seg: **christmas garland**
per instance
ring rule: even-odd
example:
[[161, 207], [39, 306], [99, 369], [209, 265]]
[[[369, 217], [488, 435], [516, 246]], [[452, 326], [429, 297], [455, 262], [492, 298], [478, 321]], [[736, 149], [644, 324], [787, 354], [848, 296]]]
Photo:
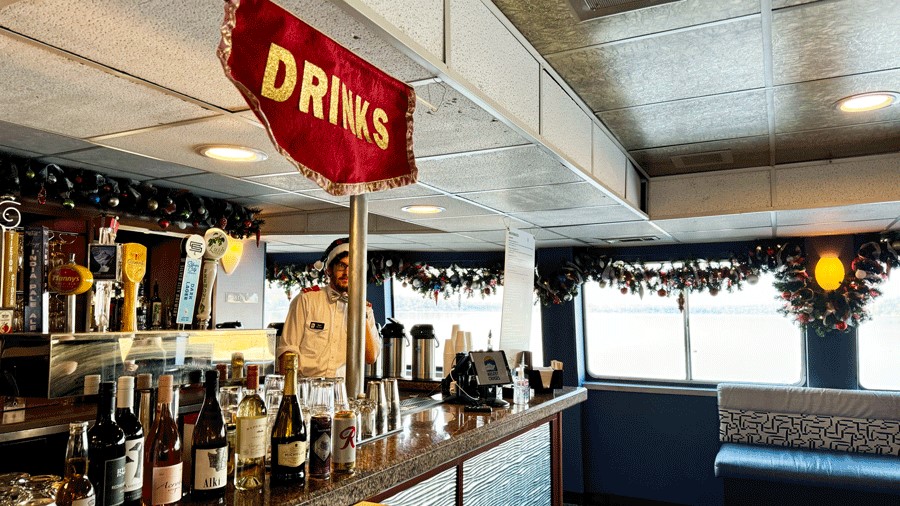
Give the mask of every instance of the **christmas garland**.
[[70, 211], [79, 205], [89, 206], [105, 213], [124, 215], [156, 222], [159, 227], [166, 229], [173, 225], [184, 230], [189, 225], [198, 228], [220, 227], [231, 236], [240, 239], [255, 235], [258, 241], [263, 220], [257, 218], [260, 209], [247, 208], [224, 200], [196, 195], [187, 190], [161, 187], [149, 183], [123, 178], [116, 178], [89, 170], [65, 167], [55, 164], [41, 164], [30, 160], [7, 158], [0, 160], [0, 195], [17, 199], [24, 197], [35, 199], [41, 206], [52, 200]]
[[859, 249], [839, 287], [834, 290], [826, 291], [819, 287], [809, 272], [805, 256], [798, 248], [786, 260], [784, 267], [776, 272], [774, 285], [785, 302], [780, 312], [787, 316], [792, 316], [801, 327], [813, 329], [820, 337], [831, 331], [845, 332], [870, 318], [865, 306], [873, 299], [881, 295], [877, 287], [887, 278], [892, 268], [900, 266], [898, 255], [900, 248], [900, 231], [881, 235], [880, 241], [864, 243]]
[[[456, 294], [465, 294], [468, 298], [478, 293], [482, 296], [495, 294], [497, 285], [503, 285], [503, 270], [500, 264], [490, 267], [464, 267], [454, 264], [444, 267], [438, 267], [422, 262], [409, 260], [394, 254], [369, 255], [367, 274], [367, 283], [379, 285], [392, 278], [402, 283], [404, 287], [410, 286], [424, 297], [434, 298], [436, 302], [442, 296], [446, 299]], [[311, 264], [272, 264], [267, 269], [267, 280], [281, 287], [289, 298], [293, 291], [327, 284], [325, 273], [319, 262]]]

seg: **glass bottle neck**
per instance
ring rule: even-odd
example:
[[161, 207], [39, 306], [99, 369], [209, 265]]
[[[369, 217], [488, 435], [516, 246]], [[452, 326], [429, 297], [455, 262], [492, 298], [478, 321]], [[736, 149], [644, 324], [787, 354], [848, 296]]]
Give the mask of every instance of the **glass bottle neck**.
[[98, 422], [112, 420], [115, 412], [115, 397], [111, 395], [108, 394], [102, 395], [98, 398], [97, 413], [96, 421]]
[[296, 395], [296, 372], [293, 368], [289, 368], [285, 372], [284, 396]]

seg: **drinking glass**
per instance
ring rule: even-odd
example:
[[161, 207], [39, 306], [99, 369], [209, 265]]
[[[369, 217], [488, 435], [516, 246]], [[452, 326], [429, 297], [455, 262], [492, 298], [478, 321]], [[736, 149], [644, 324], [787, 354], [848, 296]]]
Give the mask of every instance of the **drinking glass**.
[[284, 385], [285, 379], [283, 375], [277, 374], [270, 374], [265, 377], [265, 402], [267, 411], [277, 411], [283, 396]]
[[297, 382], [296, 395], [297, 395], [299, 404], [304, 408], [308, 407], [310, 404], [310, 392], [313, 379], [309, 378], [298, 378]]
[[334, 389], [334, 410], [349, 409], [349, 402], [346, 388], [345, 379], [341, 377], [330, 379], [330, 381], [333, 381]]
[[320, 412], [327, 412], [333, 415], [335, 403], [334, 394], [334, 382], [327, 380], [318, 380], [312, 384], [311, 399], [312, 399], [311, 412], [314, 414]]
[[226, 424], [232, 424], [236, 423], [235, 416], [238, 406], [243, 396], [242, 386], [236, 385], [228, 385], [220, 388], [219, 399], [221, 407]]

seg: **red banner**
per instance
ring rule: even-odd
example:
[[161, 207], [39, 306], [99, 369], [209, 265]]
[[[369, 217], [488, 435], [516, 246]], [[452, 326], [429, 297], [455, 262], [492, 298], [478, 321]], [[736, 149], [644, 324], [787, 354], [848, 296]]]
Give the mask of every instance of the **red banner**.
[[413, 117], [416, 95], [411, 87], [378, 69], [269, 0], [228, 0], [225, 4], [225, 17], [218, 54], [227, 76], [241, 92], [267, 131], [277, 149], [305, 175], [333, 195], [352, 195], [398, 187], [416, 182], [417, 174], [412, 145]]

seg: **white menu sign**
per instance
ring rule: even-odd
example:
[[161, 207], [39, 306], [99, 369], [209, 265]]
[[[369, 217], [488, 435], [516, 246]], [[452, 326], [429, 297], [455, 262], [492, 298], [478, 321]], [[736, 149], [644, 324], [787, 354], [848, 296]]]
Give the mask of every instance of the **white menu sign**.
[[515, 358], [519, 351], [529, 350], [534, 284], [535, 254], [535, 241], [532, 235], [521, 230], [507, 230], [505, 259], [503, 303], [501, 325], [500, 348], [505, 351], [511, 367], [515, 367]]

